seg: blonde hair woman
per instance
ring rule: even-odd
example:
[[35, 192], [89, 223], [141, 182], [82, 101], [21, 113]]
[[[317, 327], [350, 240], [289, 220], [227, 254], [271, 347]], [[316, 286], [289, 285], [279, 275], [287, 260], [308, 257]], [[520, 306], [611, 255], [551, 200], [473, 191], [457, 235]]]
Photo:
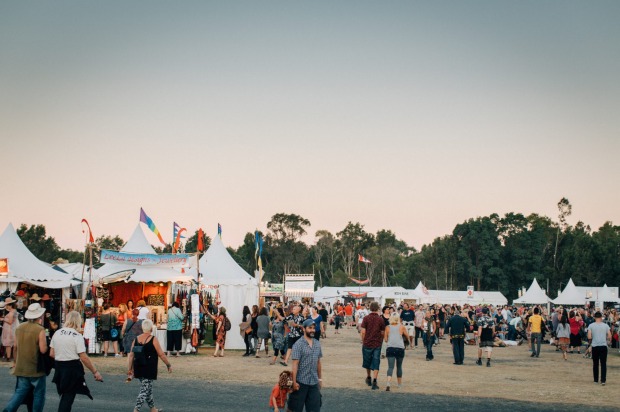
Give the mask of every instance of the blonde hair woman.
[[404, 339], [408, 339], [407, 329], [400, 322], [400, 317], [398, 313], [391, 313], [389, 320], [389, 325], [385, 330], [385, 335], [384, 339], [386, 343], [386, 356], [388, 360], [387, 381], [386, 391], [390, 391], [390, 387], [395, 363], [397, 368], [397, 377], [398, 387], [400, 388], [402, 384], [402, 364], [405, 353]]
[[84, 365], [93, 373], [95, 381], [103, 381], [102, 377], [97, 370], [86, 353], [84, 339], [80, 332], [82, 329], [82, 316], [76, 311], [71, 311], [67, 315], [64, 327], [57, 331], [52, 338], [50, 345], [50, 356], [55, 358], [55, 372], [53, 380], [56, 384], [57, 390], [61, 397], [59, 406], [59, 410], [70, 410], [76, 395], [81, 394], [85, 395], [92, 399], [84, 378]]
[[150, 311], [146, 306], [146, 302], [142, 299], [137, 302], [137, 308], [139, 311], [138, 319], [140, 320], [144, 320], [149, 319]]
[[[158, 359], [160, 358], [167, 367], [169, 373], [172, 373], [172, 367], [157, 338], [151, 334], [153, 329], [153, 322], [147, 319], [142, 322], [142, 329], [143, 333], [134, 340], [131, 347], [132, 349], [128, 357], [128, 378], [134, 376], [140, 380], [141, 384], [134, 411], [139, 412], [145, 401], [152, 412], [160, 411], [154, 406], [153, 389], [153, 381], [157, 379]], [[139, 351], [134, 351], [137, 347], [141, 347]]]

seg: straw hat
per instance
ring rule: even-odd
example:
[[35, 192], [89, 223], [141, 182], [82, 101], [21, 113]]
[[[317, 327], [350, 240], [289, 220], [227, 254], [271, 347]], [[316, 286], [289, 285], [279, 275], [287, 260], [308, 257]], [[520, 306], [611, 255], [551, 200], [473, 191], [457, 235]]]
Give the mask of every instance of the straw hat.
[[30, 300], [37, 301], [37, 302], [41, 300], [41, 299], [37, 293], [35, 293], [31, 296]]
[[46, 301], [52, 300], [51, 299], [49, 295], [50, 294], [45, 293], [47, 294], [44, 294], [42, 298], [41, 299], [41, 300]]
[[9, 297], [5, 299], [4, 303], [5, 305], [7, 304], [11, 304], [16, 302], [15, 300], [10, 297]]
[[30, 304], [24, 316], [27, 319], [37, 319], [41, 317], [45, 312], [45, 309], [41, 307], [38, 303], [34, 303]]

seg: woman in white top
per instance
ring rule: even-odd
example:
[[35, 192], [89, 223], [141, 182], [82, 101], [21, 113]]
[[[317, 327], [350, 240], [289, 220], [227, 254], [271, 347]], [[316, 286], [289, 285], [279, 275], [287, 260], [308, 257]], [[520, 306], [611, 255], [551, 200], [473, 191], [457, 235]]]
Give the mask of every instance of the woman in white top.
[[103, 381], [102, 377], [96, 369], [87, 355], [83, 336], [77, 331], [81, 329], [82, 320], [81, 315], [75, 311], [71, 311], [67, 315], [64, 327], [56, 332], [53, 337], [50, 344], [50, 356], [55, 359], [55, 372], [53, 380], [61, 397], [58, 411], [70, 411], [75, 398], [76, 394], [82, 394], [87, 396], [92, 399], [84, 378], [84, 365], [92, 372], [96, 381]]
[[404, 325], [400, 323], [401, 319], [398, 313], [391, 313], [389, 320], [389, 326], [385, 329], [386, 355], [388, 360], [387, 381], [386, 391], [390, 391], [390, 386], [395, 362], [397, 367], [397, 376], [398, 388], [400, 388], [402, 384], [402, 364], [405, 353], [404, 339], [408, 339], [408, 332]]
[[138, 320], [144, 320], [149, 319], [150, 311], [146, 306], [146, 302], [143, 299], [139, 300], [137, 304], [137, 308], [139, 311]]

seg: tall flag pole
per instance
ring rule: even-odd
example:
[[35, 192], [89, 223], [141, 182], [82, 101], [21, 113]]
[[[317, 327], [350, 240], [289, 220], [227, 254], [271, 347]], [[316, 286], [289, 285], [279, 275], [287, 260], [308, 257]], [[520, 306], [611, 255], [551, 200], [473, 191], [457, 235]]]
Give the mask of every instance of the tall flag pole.
[[165, 246], [166, 244], [161, 235], [161, 234], [152, 220], [149, 216], [147, 216], [142, 207], [140, 210], [140, 222], [141, 222], [147, 225], [152, 232], [157, 236], [161, 243]]
[[[88, 230], [88, 239], [87, 248], [90, 252], [91, 256], [91, 262], [89, 272], [89, 276], [92, 281], [92, 246], [94, 243], [94, 237], [88, 221], [84, 217], [81, 221], [82, 224], [85, 224]], [[84, 275], [86, 259], [86, 254], [84, 254], [82, 272], [80, 290], [80, 299], [84, 298], [83, 297], [83, 289]], [[81, 233], [85, 233], [85, 229], [83, 228]], [[89, 288], [90, 286], [90, 280], [89, 282]]]
[[[358, 261], [365, 264], [366, 277], [366, 281], [370, 280], [369, 279], [368, 276], [368, 267], [367, 265], [372, 263], [371, 261], [360, 254], [358, 254]], [[359, 265], [358, 268], [358, 292], [362, 293], [361, 292], [361, 285], [362, 283], [360, 274], [359, 269]]]
[[204, 249], [204, 244], [203, 240], [204, 234], [202, 228], [199, 228], [198, 234], [197, 247], [197, 275], [198, 291], [199, 295], [201, 292], [200, 287], [201, 279], [201, 275], [199, 267], [200, 255], [200, 251], [201, 253]]
[[181, 238], [183, 238], [182, 233], [187, 230], [185, 228], [181, 228], [178, 232], [176, 236], [176, 238], [173, 245], [173, 254], [176, 254], [180, 243]]

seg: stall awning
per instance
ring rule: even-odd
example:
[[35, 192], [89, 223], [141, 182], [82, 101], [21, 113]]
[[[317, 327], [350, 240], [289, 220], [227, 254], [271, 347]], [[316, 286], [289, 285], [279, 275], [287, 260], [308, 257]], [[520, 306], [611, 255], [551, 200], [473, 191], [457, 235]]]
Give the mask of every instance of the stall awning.
[[309, 298], [313, 298], [314, 296], [314, 292], [310, 290], [304, 289], [287, 289], [284, 296], [289, 297], [294, 297]]

